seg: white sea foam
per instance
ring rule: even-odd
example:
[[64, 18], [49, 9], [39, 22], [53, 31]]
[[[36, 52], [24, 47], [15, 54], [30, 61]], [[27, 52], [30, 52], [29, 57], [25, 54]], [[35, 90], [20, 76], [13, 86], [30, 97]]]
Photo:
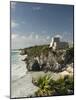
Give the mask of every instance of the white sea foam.
[[12, 52], [17, 54], [12, 54], [12, 58], [11, 71], [12, 81], [16, 80], [25, 75], [27, 71], [25, 62], [23, 60], [22, 62], [23, 56], [19, 55], [19, 52], [15, 51]]
[[15, 80], [16, 80], [25, 75], [27, 71], [26, 66], [26, 64], [18, 64], [20, 65], [13, 64], [12, 67], [12, 74], [11, 72], [12, 76], [12, 81]]
[[12, 52], [16, 52], [20, 53], [22, 51], [16, 50], [12, 50]]
[[17, 52], [12, 52], [12, 57], [11, 62], [12, 60], [11, 65], [11, 97], [14, 97], [12, 98], [17, 97], [26, 97], [34, 93], [37, 89], [37, 87], [32, 84], [32, 75], [29, 71], [29, 73], [27, 73], [26, 64], [24, 61], [21, 61], [26, 57], [28, 56], [24, 55], [26, 56], [22, 56]]

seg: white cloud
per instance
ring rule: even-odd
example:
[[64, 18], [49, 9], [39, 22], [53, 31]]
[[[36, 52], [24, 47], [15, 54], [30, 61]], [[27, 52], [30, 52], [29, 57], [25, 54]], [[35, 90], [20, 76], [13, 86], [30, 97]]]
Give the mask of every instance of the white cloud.
[[58, 34], [53, 37], [58, 37], [62, 39], [62, 36]]
[[15, 9], [16, 5], [16, 2], [11, 2], [11, 8], [14, 9]]
[[48, 37], [48, 36], [41, 35], [33, 33], [32, 33], [29, 35], [21, 35], [23, 36], [16, 34], [13, 33], [12, 36], [12, 46], [13, 50], [15, 48], [22, 48], [31, 46], [44, 44], [49, 43], [50, 43], [49, 39], [45, 38]]
[[50, 39], [50, 36], [47, 36], [46, 38], [47, 40]]
[[12, 39], [14, 39], [18, 37], [18, 34], [12, 34], [11, 37], [12, 35]]
[[26, 37], [25, 36], [21, 36], [22, 39], [26, 39]]
[[13, 21], [11, 21], [11, 28], [15, 28], [15, 27], [19, 26], [19, 24]]
[[37, 40], [38, 38], [39, 40], [39, 36], [38, 35], [35, 36]]
[[[48, 45], [51, 41], [51, 37], [52, 38], [50, 35], [46, 34], [47, 35], [43, 34], [40, 34], [32, 32], [28, 35], [26, 32], [25, 35], [21, 35], [14, 33], [12, 33], [12, 39], [11, 37], [12, 41], [12, 49], [19, 48], [23, 48], [37, 45], [47, 44], [48, 42]], [[56, 35], [55, 36], [55, 37], [59, 37], [62, 38], [62, 36], [58, 34]], [[23, 34], [24, 34], [24, 33], [23, 32]]]

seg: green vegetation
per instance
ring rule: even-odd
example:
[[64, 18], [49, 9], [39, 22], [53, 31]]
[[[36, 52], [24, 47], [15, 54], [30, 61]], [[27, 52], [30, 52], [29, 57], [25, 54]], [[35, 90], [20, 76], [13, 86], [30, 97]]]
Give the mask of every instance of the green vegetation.
[[48, 75], [44, 75], [46, 76], [40, 77], [40, 78], [36, 80], [36, 84], [34, 84], [40, 88], [35, 92], [35, 96], [48, 96], [61, 95], [65, 95], [74, 94], [74, 81], [72, 76], [66, 76], [63, 78], [59, 78], [58, 80], [54, 80], [50, 77]]
[[28, 56], [40, 56], [42, 52], [47, 54], [49, 49], [49, 45], [42, 45], [38, 46], [35, 46], [27, 48], [21, 49], [27, 52]]
[[[28, 56], [28, 64], [27, 69], [32, 69], [32, 71], [38, 71], [42, 70], [42, 71], [46, 70], [47, 72], [47, 69], [50, 71], [58, 72], [63, 70], [61, 69], [65, 69], [63, 68], [66, 67], [67, 64], [69, 64], [73, 63], [74, 59], [74, 49], [73, 47], [67, 48], [63, 50], [57, 50], [53, 51], [52, 49], [49, 49], [49, 45], [40, 45], [42, 46], [37, 46], [26, 48], [23, 49], [26, 54], [27, 52]], [[39, 89], [35, 92], [35, 96], [54, 96], [65, 95], [69, 95], [70, 93], [70, 95], [74, 94], [74, 81], [73, 76], [64, 76], [62, 79], [62, 77], [56, 80], [54, 80], [50, 75], [46, 75], [42, 77], [40, 77], [37, 79], [32, 79], [32, 83], [38, 87]], [[35, 59], [34, 58], [34, 57], [38, 57], [38, 61]], [[57, 65], [58, 62], [58, 67]], [[59, 68], [56, 68], [57, 67]]]
[[[55, 50], [55, 51], [49, 48], [49, 45], [41, 45], [39, 46], [35, 46], [27, 48], [22, 49], [21, 52], [22, 50], [21, 54], [27, 54], [28, 55], [27, 62], [27, 69], [30, 71], [42, 71], [40, 70], [44, 71], [45, 69], [45, 72], [50, 71], [55, 71], [53, 72], [57, 71], [56, 72], [62, 71], [63, 68], [68, 64], [69, 64], [73, 63], [74, 59], [74, 49], [75, 48], [71, 47], [67, 49], [65, 49], [61, 50], [63, 49]], [[25, 58], [24, 62], [26, 60]]]
[[[49, 45], [37, 45], [39, 46], [27, 47], [29, 48], [20, 49], [23, 53], [24, 54], [28, 54], [29, 57], [35, 57], [36, 56], [40, 57], [41, 54], [45, 55], [43, 56], [48, 56], [49, 52], [50, 51], [59, 63], [62, 63], [60, 64], [64, 63], [62, 60], [62, 54], [63, 56], [65, 52], [65, 58], [69, 58], [65, 61], [68, 61], [65, 63], [67, 63], [73, 60], [74, 54], [74, 48], [73, 47], [67, 48], [64, 50], [60, 50], [52, 51], [49, 47]], [[22, 54], [22, 53], [21, 52], [21, 54]]]
[[65, 58], [65, 63], [69, 63], [74, 62], [74, 47], [70, 47], [72, 48], [68, 48], [66, 51]]

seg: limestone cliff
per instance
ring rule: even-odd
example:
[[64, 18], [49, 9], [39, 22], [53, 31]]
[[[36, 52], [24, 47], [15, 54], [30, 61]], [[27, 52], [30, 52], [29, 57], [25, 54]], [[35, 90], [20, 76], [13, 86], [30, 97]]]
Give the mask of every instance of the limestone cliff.
[[56, 50], [54, 51], [48, 48], [50, 47], [47, 45], [43, 45], [41, 46], [36, 46], [23, 49], [22, 50], [23, 54], [27, 54], [28, 56], [24, 61], [26, 62], [28, 71], [42, 71], [40, 70], [47, 72], [48, 71], [52, 71], [57, 72], [62, 71], [68, 67], [66, 66], [74, 62], [74, 48], [73, 47], [66, 49], [60, 50]]

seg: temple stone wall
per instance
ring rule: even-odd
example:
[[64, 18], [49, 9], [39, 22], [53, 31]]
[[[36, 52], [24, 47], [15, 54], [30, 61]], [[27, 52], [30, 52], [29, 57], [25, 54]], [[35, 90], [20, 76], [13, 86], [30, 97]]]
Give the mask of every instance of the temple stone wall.
[[53, 39], [52, 37], [52, 43], [51, 41], [50, 46], [53, 50], [60, 49], [64, 49], [69, 47], [69, 46], [68, 42], [61, 42], [59, 37], [54, 37]]

